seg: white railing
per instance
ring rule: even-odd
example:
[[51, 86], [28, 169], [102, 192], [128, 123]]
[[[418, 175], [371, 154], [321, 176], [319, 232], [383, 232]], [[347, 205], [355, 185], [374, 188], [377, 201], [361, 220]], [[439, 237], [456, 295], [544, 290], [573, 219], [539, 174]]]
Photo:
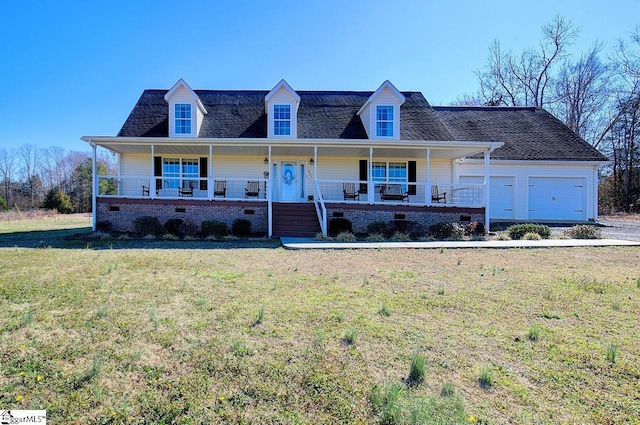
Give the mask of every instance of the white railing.
[[319, 185], [319, 181], [315, 179], [314, 203], [323, 235], [327, 236], [327, 212], [323, 197], [323, 195]]
[[[480, 207], [484, 206], [484, 184], [464, 184], [438, 183], [432, 182], [427, 191], [427, 184], [423, 182], [374, 182], [370, 185], [368, 181], [350, 180], [323, 180], [316, 180], [317, 190], [322, 193], [324, 202], [356, 203], [363, 204], [401, 204], [418, 205]], [[398, 196], [389, 196], [389, 189], [394, 189]], [[386, 196], [380, 194], [383, 186], [387, 186]], [[368, 193], [373, 186], [373, 193]]]
[[267, 189], [267, 180], [263, 178], [237, 178], [221, 177], [199, 178], [176, 178], [137, 176], [120, 177], [116, 176], [98, 176], [98, 196], [102, 197], [125, 198], [144, 198], [175, 199], [188, 198], [226, 200], [253, 200], [266, 201]]

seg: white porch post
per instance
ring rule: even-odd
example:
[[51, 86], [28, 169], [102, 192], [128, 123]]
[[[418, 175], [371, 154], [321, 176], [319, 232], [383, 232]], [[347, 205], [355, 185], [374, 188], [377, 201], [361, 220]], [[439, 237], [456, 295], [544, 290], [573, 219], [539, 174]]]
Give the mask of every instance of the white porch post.
[[318, 179], [317, 178], [317, 164], [318, 160], [317, 155], [317, 146], [314, 146], [314, 175], [314, 180]]
[[489, 233], [490, 227], [490, 217], [489, 219], [490, 211], [490, 201], [489, 203], [490, 195], [490, 154], [493, 149], [492, 148], [484, 152], [484, 161], [485, 165], [484, 180], [484, 193], [485, 215], [485, 231]]
[[151, 148], [151, 173], [150, 171], [149, 195], [151, 199], [155, 199], [157, 190], [156, 187], [156, 182], [154, 169], [155, 159], [155, 153], [154, 146], [152, 143]]
[[209, 200], [213, 200], [213, 189], [214, 191], [213, 184], [213, 177], [212, 173], [213, 167], [213, 146], [209, 144], [209, 163], [207, 173], [207, 196]]
[[368, 194], [369, 204], [373, 204], [375, 200], [375, 192], [374, 185], [372, 179], [372, 171], [373, 151], [373, 147], [370, 147], [369, 152], [369, 159], [368, 174], [367, 178], [368, 190], [367, 188]]
[[90, 141], [90, 145], [92, 148], [92, 184], [93, 188], [92, 193], [92, 230], [94, 231], [96, 230], [97, 210], [96, 212], [97, 202], [98, 187], [97, 174], [97, 145], [92, 141]]
[[431, 189], [430, 166], [430, 148], [427, 148], [426, 155], [426, 174], [425, 197], [425, 203], [427, 206], [431, 205]]
[[269, 177], [267, 183], [267, 193], [268, 215], [268, 237], [270, 238], [272, 237], [273, 227], [272, 210], [273, 212], [272, 203], [272, 182], [274, 177], [271, 169], [272, 157], [272, 147], [268, 145], [268, 165]]

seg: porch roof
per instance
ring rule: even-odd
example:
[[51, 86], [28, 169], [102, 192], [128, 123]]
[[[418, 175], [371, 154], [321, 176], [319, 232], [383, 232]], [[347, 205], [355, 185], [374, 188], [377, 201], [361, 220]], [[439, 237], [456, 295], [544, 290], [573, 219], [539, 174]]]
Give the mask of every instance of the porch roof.
[[118, 153], [138, 153], [151, 154], [153, 145], [153, 153], [163, 155], [208, 155], [211, 146], [215, 155], [267, 155], [270, 146], [273, 155], [288, 156], [314, 156], [314, 147], [318, 149], [319, 156], [352, 157], [368, 157], [370, 148], [374, 149], [374, 155], [395, 158], [423, 158], [428, 148], [432, 158], [456, 159], [473, 155], [502, 146], [503, 142], [407, 140], [393, 141], [329, 139], [300, 139], [292, 140], [255, 138], [239, 139], [206, 139], [202, 138], [188, 139], [139, 137], [135, 138], [100, 136], [83, 136], [82, 140]]

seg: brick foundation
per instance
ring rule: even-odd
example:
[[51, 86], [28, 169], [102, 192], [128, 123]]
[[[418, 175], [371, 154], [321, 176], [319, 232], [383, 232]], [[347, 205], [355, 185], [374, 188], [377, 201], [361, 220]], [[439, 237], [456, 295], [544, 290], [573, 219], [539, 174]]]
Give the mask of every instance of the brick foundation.
[[335, 204], [326, 204], [327, 210], [328, 220], [334, 217], [334, 213], [342, 214], [343, 217], [351, 221], [352, 227], [354, 233], [365, 233], [367, 225], [376, 221], [383, 221], [387, 222], [399, 219], [416, 222], [427, 228], [432, 225], [442, 222], [457, 222], [463, 224], [475, 221], [483, 223], [485, 219], [484, 208], [429, 207], [423, 206], [409, 206], [363, 205]]
[[233, 221], [239, 218], [250, 220], [252, 224], [251, 228], [253, 233], [267, 233], [268, 228], [267, 215], [267, 202], [262, 202], [187, 200], [166, 200], [97, 198], [96, 218], [97, 222], [105, 220], [111, 222], [113, 231], [134, 232], [133, 222], [137, 217], [148, 216], [156, 217], [163, 224], [170, 219], [192, 220], [200, 230], [202, 221], [215, 220], [224, 222], [231, 228]]

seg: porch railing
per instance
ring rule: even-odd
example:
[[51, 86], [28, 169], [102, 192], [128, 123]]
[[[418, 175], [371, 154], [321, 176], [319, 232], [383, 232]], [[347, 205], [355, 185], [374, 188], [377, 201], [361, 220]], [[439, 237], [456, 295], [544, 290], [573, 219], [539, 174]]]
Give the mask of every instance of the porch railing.
[[327, 212], [325, 204], [318, 180], [315, 180], [314, 191], [314, 202], [320, 225], [322, 233], [326, 236], [327, 234]]
[[252, 200], [267, 201], [267, 180], [263, 178], [240, 178], [220, 177], [198, 178], [175, 178], [139, 176], [120, 177], [116, 176], [98, 176], [98, 196], [102, 197], [125, 198], [143, 198], [176, 199], [188, 198], [226, 200]]
[[[323, 202], [334, 202], [364, 204], [397, 204], [447, 206], [484, 207], [484, 184], [458, 184], [433, 182], [428, 186], [423, 182], [374, 182], [370, 185], [368, 181], [354, 180], [328, 180], [322, 179], [316, 181], [317, 191], [322, 192]], [[400, 192], [406, 196], [391, 197], [397, 199], [391, 199], [381, 196], [381, 189], [383, 185], [398, 185]], [[372, 193], [368, 193], [372, 187]]]

